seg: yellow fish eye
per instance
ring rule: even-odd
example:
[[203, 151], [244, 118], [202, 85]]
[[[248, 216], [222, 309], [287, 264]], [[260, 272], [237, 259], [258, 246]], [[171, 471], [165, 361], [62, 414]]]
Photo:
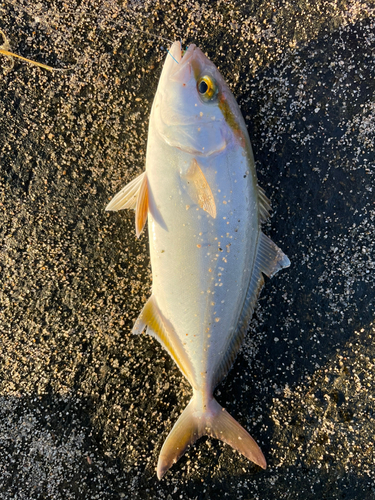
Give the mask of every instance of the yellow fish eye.
[[210, 76], [206, 75], [198, 79], [197, 84], [197, 89], [199, 93], [203, 98], [207, 99], [211, 99], [216, 95], [217, 91], [217, 87], [214, 81]]

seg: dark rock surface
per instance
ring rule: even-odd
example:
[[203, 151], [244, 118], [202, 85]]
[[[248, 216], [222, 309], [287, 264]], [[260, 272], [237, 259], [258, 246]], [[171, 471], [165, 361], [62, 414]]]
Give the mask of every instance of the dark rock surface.
[[[68, 71], [51, 72], [1, 56], [0, 109], [0, 499], [263, 499], [375, 499], [374, 439], [375, 355], [374, 339], [375, 199], [375, 5], [373, 1], [184, 2], [46, 1], [6, 0], [0, 4], [0, 26], [15, 53]], [[151, 283], [147, 235], [136, 241], [133, 213], [104, 213], [104, 208], [116, 191], [144, 168], [149, 113], [165, 55], [166, 43], [138, 30], [200, 46], [221, 70], [243, 110], [254, 148], [260, 183], [272, 201], [273, 215], [263, 230], [289, 255], [292, 266], [267, 282], [242, 349], [229, 375], [217, 389], [217, 399], [248, 429], [264, 450], [269, 466], [264, 472], [220, 442], [202, 438], [159, 483], [154, 472], [161, 444], [190, 397], [190, 389], [167, 354], [150, 338], [130, 336], [131, 325], [149, 294]]]

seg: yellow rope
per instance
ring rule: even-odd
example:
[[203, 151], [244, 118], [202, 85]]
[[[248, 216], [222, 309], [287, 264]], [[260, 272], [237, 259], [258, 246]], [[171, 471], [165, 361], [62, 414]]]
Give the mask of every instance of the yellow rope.
[[24, 57], [11, 52], [7, 50], [3, 49], [0, 48], [0, 54], [7, 55], [5, 56], [15, 57], [34, 65], [38, 66], [52, 72], [56, 70], [55, 69], [47, 65], [34, 61]]

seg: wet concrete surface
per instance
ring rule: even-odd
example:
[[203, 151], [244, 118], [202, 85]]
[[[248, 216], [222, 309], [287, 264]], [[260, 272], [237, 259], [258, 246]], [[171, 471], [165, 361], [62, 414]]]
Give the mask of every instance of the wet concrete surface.
[[[375, 355], [374, 339], [375, 197], [374, 193], [375, 129], [375, 6], [373, 2], [220, 2], [200, 4], [191, 2], [62, 2], [42, 0], [33, 4], [7, 0], [0, 5], [0, 26], [14, 52], [65, 70], [53, 73], [1, 56], [0, 159], [0, 499], [209, 499], [213, 498], [274, 499], [375, 499], [374, 439]], [[190, 398], [190, 388], [167, 354], [151, 338], [130, 336], [131, 326], [151, 290], [147, 235], [136, 241], [133, 212], [105, 213], [104, 208], [115, 192], [144, 169], [148, 117], [165, 55], [166, 43], [138, 30], [200, 46], [218, 66], [240, 104], [253, 144], [259, 180], [272, 202], [272, 217], [263, 229], [290, 257], [291, 267], [266, 282], [244, 344], [229, 375], [217, 389], [217, 399], [258, 441], [269, 464], [266, 472], [214, 439], [202, 438], [159, 482], [155, 470], [158, 454], [166, 436]]]

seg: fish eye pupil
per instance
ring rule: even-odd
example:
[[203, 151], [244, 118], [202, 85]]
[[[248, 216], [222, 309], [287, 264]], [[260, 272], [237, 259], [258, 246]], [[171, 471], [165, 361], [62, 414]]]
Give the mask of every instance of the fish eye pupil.
[[208, 87], [207, 83], [203, 80], [199, 83], [198, 88], [198, 90], [200, 94], [205, 94], [207, 92], [208, 88]]

